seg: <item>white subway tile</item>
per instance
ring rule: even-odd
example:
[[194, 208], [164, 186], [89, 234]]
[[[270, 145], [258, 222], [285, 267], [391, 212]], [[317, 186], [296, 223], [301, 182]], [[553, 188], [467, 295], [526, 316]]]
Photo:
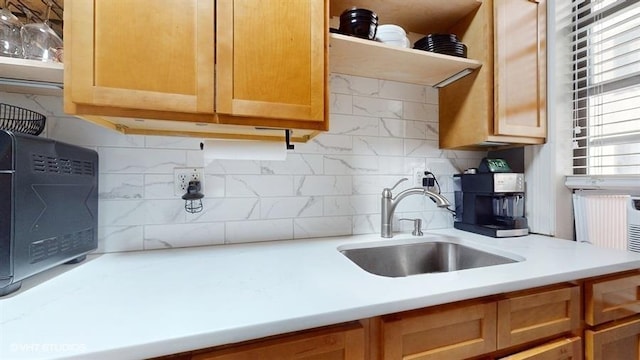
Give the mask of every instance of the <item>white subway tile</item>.
[[350, 195], [352, 191], [351, 180], [351, 176], [296, 176], [294, 179], [294, 187], [296, 196], [321, 196], [344, 195]]
[[149, 174], [144, 176], [144, 195], [145, 199], [174, 199], [178, 198], [174, 195], [174, 178], [173, 174]]
[[225, 227], [224, 223], [192, 223], [188, 224], [150, 225], [144, 226], [144, 249], [150, 249], [171, 248], [223, 244], [225, 235]]
[[416, 120], [425, 121], [438, 122], [438, 106], [433, 104], [428, 104], [412, 102], [404, 102], [403, 107], [404, 110], [403, 115], [403, 119], [410, 120]]
[[213, 160], [205, 163], [205, 174], [260, 174], [260, 161], [256, 160], [222, 160]]
[[380, 233], [381, 229], [381, 223], [380, 214], [370, 214], [368, 215], [357, 215], [353, 217], [353, 234], [363, 234]]
[[352, 114], [352, 108], [353, 106], [352, 95], [332, 93], [330, 97], [330, 114]]
[[353, 101], [353, 111], [354, 115], [370, 116], [380, 118], [390, 118], [403, 119], [403, 102], [398, 100], [392, 100], [375, 98], [354, 96]]
[[143, 250], [143, 226], [135, 225], [131, 226], [100, 226], [98, 230], [98, 248], [95, 253], [102, 253]]
[[425, 90], [426, 99], [425, 97], [425, 103], [437, 105], [439, 104], [439, 92], [437, 88], [430, 87], [426, 87]]
[[279, 220], [263, 220], [253, 221], [231, 222], [226, 222], [226, 243], [240, 243], [264, 241], [279, 240], [293, 239], [293, 219], [281, 219]]
[[334, 73], [330, 75], [330, 88], [332, 93], [372, 96], [379, 94], [379, 80], [370, 78], [358, 77], [347, 75]]
[[408, 120], [404, 122], [405, 128], [405, 138], [410, 139], [419, 139], [423, 140], [427, 139], [427, 135], [426, 122], [420, 121]]
[[426, 91], [425, 86], [421, 85], [412, 84], [381, 80], [380, 85], [379, 97], [383, 98], [419, 102], [424, 102], [426, 98]]
[[350, 235], [352, 234], [352, 221], [351, 217], [345, 216], [339, 217], [328, 217], [306, 218], [302, 218], [294, 219], [294, 238], [299, 239], [306, 238], [331, 236]]
[[380, 203], [380, 195], [353, 195], [349, 196], [325, 197], [324, 207], [325, 209], [324, 216], [351, 215], [355, 215], [379, 213], [381, 204]]
[[186, 222], [216, 222], [241, 220], [258, 219], [260, 216], [260, 198], [206, 198], [202, 200], [204, 208], [202, 212], [194, 214], [186, 214]]
[[143, 175], [137, 174], [101, 174], [99, 178], [99, 198], [107, 200], [120, 199], [143, 199], [145, 190]]
[[296, 144], [296, 153], [305, 154], [349, 154], [352, 150], [352, 136], [342, 135], [327, 134], [321, 134], [313, 138], [308, 142], [300, 144]]
[[[52, 139], [80, 146], [91, 147], [101, 146], [118, 147], [144, 147], [144, 137], [137, 135], [127, 135], [108, 129], [78, 118], [67, 116], [65, 117], [49, 117], [47, 120], [47, 136]], [[105, 160], [104, 156], [101, 156], [101, 161]]]
[[443, 156], [443, 150], [439, 149], [437, 141], [429, 140], [423, 140], [405, 139], [405, 156], [412, 157], [416, 157], [421, 156], [431, 158], [439, 158]]
[[184, 208], [185, 201], [179, 198], [175, 199], [167, 200], [146, 200], [144, 204], [145, 212], [145, 219], [144, 224], [165, 224], [184, 223], [187, 213]]
[[[305, 143], [297, 143], [284, 161], [222, 160], [205, 161], [198, 138], [125, 135], [64, 114], [61, 97], [51, 97], [1, 93], [4, 100], [48, 115], [46, 135], [55, 139], [98, 150], [100, 157], [99, 250], [108, 252], [228, 243], [371, 233], [380, 232], [380, 199], [383, 188], [392, 186], [402, 177], [412, 178], [394, 189], [394, 194], [413, 186], [414, 169], [429, 169], [436, 174], [444, 195], [453, 198], [452, 175], [468, 167], [476, 167], [486, 152], [439, 150], [438, 145], [438, 90], [431, 87], [338, 74], [331, 74], [330, 129]], [[186, 214], [183, 201], [173, 194], [173, 168], [186, 166], [205, 168], [203, 213]], [[397, 216], [419, 216], [424, 220], [424, 229], [452, 227], [451, 215], [423, 196], [409, 196], [399, 205]], [[411, 230], [411, 223], [397, 228]]]
[[266, 175], [307, 175], [322, 174], [323, 170], [324, 156], [319, 154], [301, 154], [293, 153], [288, 155], [286, 161], [261, 161], [261, 174]]
[[182, 150], [137, 149], [133, 148], [108, 148], [102, 147], [98, 149], [100, 160], [99, 164], [101, 173], [172, 173], [175, 167], [184, 167], [186, 162], [186, 153]]
[[293, 195], [293, 177], [284, 175], [228, 175], [226, 178], [226, 188], [225, 195], [231, 197], [250, 197], [273, 196], [289, 196]]
[[332, 114], [330, 119], [331, 127], [330, 132], [331, 134], [346, 135], [362, 135], [377, 136], [379, 132], [378, 127], [379, 119], [370, 117], [338, 114]]
[[322, 198], [313, 196], [307, 197], [265, 197], [261, 198], [261, 219], [286, 218], [323, 216], [323, 205]]
[[412, 173], [405, 171], [404, 161], [404, 157], [398, 157], [380, 156], [378, 158], [380, 170], [379, 173], [385, 175], [394, 175], [392, 174], [398, 175], [399, 178], [405, 176], [407, 176]]
[[[382, 190], [386, 185], [383, 186], [380, 176], [365, 176], [359, 175], [357, 176], [353, 176], [352, 187], [353, 185], [353, 194], [363, 195], [370, 194], [381, 194]], [[392, 184], [387, 185], [391, 187]]]
[[205, 173], [205, 179], [203, 189], [203, 193], [205, 196], [205, 198], [218, 197], [225, 197], [225, 189], [226, 177], [223, 175], [211, 175]]
[[405, 138], [405, 130], [406, 126], [404, 120], [398, 119], [381, 118], [379, 126], [379, 136], [383, 136], [387, 137], [387, 136], [399, 138]]
[[132, 226], [145, 224], [146, 210], [143, 200], [99, 200], [99, 222], [100, 226]]
[[380, 137], [358, 136], [353, 137], [353, 154], [360, 155], [374, 155], [397, 156], [402, 156], [404, 151], [404, 144], [403, 139], [390, 137]]
[[324, 173], [328, 175], [340, 175], [363, 174], [377, 174], [379, 167], [379, 161], [378, 157], [374, 156], [339, 155], [326, 155], [324, 163]]

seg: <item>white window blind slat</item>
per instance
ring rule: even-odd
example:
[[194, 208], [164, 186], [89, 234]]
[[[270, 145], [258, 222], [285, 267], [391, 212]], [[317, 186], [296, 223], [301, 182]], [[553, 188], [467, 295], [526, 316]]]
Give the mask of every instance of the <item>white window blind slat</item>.
[[640, 0], [572, 0], [572, 19], [573, 27], [571, 35], [573, 66], [573, 167], [575, 175], [595, 175], [640, 174]]

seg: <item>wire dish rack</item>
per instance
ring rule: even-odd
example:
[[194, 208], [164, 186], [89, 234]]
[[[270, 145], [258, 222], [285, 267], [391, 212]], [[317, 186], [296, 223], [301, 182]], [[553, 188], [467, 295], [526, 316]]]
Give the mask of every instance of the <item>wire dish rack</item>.
[[0, 129], [38, 136], [44, 130], [46, 118], [44, 115], [30, 110], [19, 107], [6, 104], [0, 103]]

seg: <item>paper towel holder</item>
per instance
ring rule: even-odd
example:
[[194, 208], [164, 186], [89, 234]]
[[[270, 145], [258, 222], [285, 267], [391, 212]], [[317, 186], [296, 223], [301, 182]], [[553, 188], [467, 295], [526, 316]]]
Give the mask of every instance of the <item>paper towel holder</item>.
[[[291, 143], [291, 136], [292, 130], [288, 129], [284, 129], [285, 133], [285, 141], [286, 149], [289, 150], [294, 150], [296, 146]], [[261, 127], [257, 127], [254, 129], [259, 130], [278, 130], [274, 128]]]
[[291, 130], [289, 129], [285, 129], [285, 133], [286, 149], [289, 150], [294, 150], [295, 148], [295, 146], [290, 142], [291, 140], [290, 138], [291, 134]]

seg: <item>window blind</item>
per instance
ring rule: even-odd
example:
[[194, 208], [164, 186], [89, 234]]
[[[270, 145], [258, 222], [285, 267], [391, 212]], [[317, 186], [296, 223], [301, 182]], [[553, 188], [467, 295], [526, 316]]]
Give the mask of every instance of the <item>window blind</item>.
[[640, 0], [572, 0], [572, 31], [570, 35], [572, 42], [573, 82], [573, 175], [640, 175]]

